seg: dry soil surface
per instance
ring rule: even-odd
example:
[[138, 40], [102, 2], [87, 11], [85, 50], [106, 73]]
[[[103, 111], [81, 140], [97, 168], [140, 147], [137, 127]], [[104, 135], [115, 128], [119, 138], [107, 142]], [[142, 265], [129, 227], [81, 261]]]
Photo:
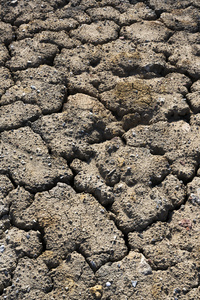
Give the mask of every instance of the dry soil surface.
[[62, 299], [143, 300], [195, 300], [200, 299], [200, 0], [194, 0], [42, 0], [0, 0], [0, 9], [0, 299], [15, 300]]

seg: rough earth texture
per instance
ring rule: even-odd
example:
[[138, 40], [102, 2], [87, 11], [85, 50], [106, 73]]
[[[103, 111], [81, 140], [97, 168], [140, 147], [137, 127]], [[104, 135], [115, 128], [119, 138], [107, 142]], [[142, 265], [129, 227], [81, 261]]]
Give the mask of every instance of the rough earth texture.
[[137, 0], [1, 0], [0, 5], [0, 299], [18, 300], [63, 299], [142, 300], [196, 300], [200, 299], [200, 50], [200, 0], [194, 0]]

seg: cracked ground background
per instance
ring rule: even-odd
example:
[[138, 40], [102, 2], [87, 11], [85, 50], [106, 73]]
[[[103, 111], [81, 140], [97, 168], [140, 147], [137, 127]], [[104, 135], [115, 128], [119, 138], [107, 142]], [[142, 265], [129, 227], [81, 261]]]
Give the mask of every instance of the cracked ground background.
[[133, 1], [123, 0], [0, 0], [0, 180], [0, 299], [102, 299], [106, 300], [147, 299], [200, 299], [200, 154], [200, 0], [165, 1], [159, 0]]

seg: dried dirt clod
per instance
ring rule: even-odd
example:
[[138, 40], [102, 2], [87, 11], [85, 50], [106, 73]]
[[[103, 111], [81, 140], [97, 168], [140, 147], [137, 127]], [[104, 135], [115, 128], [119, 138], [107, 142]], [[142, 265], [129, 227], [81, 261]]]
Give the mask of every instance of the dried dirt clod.
[[98, 61], [99, 57], [99, 55], [93, 45], [89, 45], [85, 44], [87, 45], [82, 45], [81, 48], [77, 46], [75, 49], [67, 49], [63, 48], [59, 54], [55, 57], [54, 64], [56, 68], [61, 70], [66, 73], [66, 71], [68, 72], [68, 76], [72, 76], [73, 77], [77, 75], [79, 75], [84, 72], [88, 72], [90, 65], [90, 63], [94, 61]]
[[104, 205], [111, 205], [110, 209], [115, 215], [115, 220], [122, 231], [128, 232], [132, 230], [137, 230], [142, 229], [155, 220], [165, 220], [170, 209], [179, 205], [184, 201], [185, 194], [185, 190], [182, 183], [173, 175], [168, 175], [170, 171], [168, 162], [164, 157], [157, 155], [152, 155], [148, 149], [134, 148], [128, 146], [124, 146], [122, 142], [119, 138], [115, 138], [110, 141], [101, 144], [101, 150], [96, 144], [93, 147], [96, 156], [87, 163], [81, 163], [75, 160], [71, 165], [76, 174], [74, 181], [75, 187], [80, 191], [85, 190], [92, 194]]
[[6, 244], [4, 239], [4, 242], [1, 238], [0, 250], [1, 258], [1, 263], [0, 282], [0, 292], [2, 293], [4, 289], [5, 288], [11, 284], [11, 274], [14, 270], [16, 268], [17, 262], [17, 256], [14, 249], [9, 245], [8, 247]]
[[91, 43], [95, 45], [101, 44], [115, 39], [118, 37], [118, 33], [119, 27], [112, 21], [97, 21], [97, 23], [91, 23], [90, 25], [84, 24], [82, 25], [77, 29], [71, 31], [70, 35], [80, 40], [84, 43]]
[[32, 215], [26, 213], [26, 208], [28, 208], [32, 203], [34, 199], [33, 195], [31, 194], [23, 188], [22, 187], [18, 187], [18, 188], [9, 193], [9, 195], [7, 198], [8, 203], [10, 203], [10, 217], [13, 225], [21, 229], [26, 230], [35, 229], [37, 224], [37, 221], [32, 213]]
[[[164, 223], [158, 222], [149, 227], [141, 233], [134, 232], [129, 234], [129, 242], [132, 249], [142, 251], [149, 260], [154, 268], [159, 269], [166, 269], [182, 262], [183, 263], [187, 260], [191, 260], [191, 264], [195, 263], [196, 259], [199, 255], [199, 248], [198, 225], [199, 221], [198, 210], [198, 196], [192, 188], [193, 184], [189, 184], [188, 195], [189, 193], [189, 200], [186, 204], [181, 206], [180, 209], [171, 214], [168, 222]], [[194, 269], [198, 269], [199, 265], [197, 265]], [[196, 189], [198, 192], [198, 183]], [[196, 181], [194, 179], [193, 185]]]
[[156, 19], [156, 15], [155, 12], [142, 2], [139, 2], [134, 5], [129, 7], [122, 13], [120, 15], [119, 19], [120, 25], [126, 25], [124, 26], [130, 25], [133, 23], [143, 20], [152, 20]]
[[36, 120], [41, 114], [41, 110], [40, 109], [37, 105], [31, 104], [26, 104], [21, 101], [16, 101], [16, 102], [6, 105], [2, 106], [0, 109], [1, 114], [0, 115], [0, 132], [4, 130], [8, 130], [18, 128], [22, 126], [27, 122]]
[[[185, 33], [181, 31], [182, 32], [176, 32], [169, 40], [169, 45], [170, 43], [173, 47], [171, 52], [170, 50], [169, 60], [168, 58], [169, 63], [175, 66], [178, 71], [178, 72], [185, 73], [187, 72], [192, 78], [196, 80], [199, 79], [200, 70], [199, 67], [200, 60], [199, 55], [199, 47], [198, 45], [199, 33]], [[181, 41], [181, 45], [180, 47], [179, 41]]]
[[200, 90], [198, 87], [197, 91], [190, 93], [187, 95], [187, 99], [190, 104], [190, 106], [193, 112], [195, 113], [199, 113], [200, 111], [200, 105], [199, 100]]
[[127, 129], [141, 123], [145, 124], [168, 120], [171, 116], [178, 119], [181, 116], [188, 115], [190, 110], [188, 105], [184, 96], [187, 92], [187, 88], [189, 85], [190, 81], [186, 76], [173, 73], [161, 79], [160, 78], [146, 79], [139, 79], [136, 77], [132, 76], [118, 80], [114, 88], [105, 92], [100, 95], [102, 103], [109, 109], [122, 118], [124, 128]]
[[[19, 129], [8, 133], [2, 133], [2, 140], [3, 142], [0, 149], [1, 157], [0, 166], [3, 171], [9, 173], [12, 177], [16, 185], [21, 185], [28, 189], [29, 191], [34, 192], [40, 191], [53, 186], [57, 181], [68, 182], [72, 179], [72, 173], [64, 159], [59, 157], [53, 157], [49, 156], [48, 149], [44, 142], [42, 140], [40, 136], [36, 134], [28, 127], [24, 127], [23, 129]], [[27, 138], [29, 138], [32, 137], [32, 144], [27, 143]], [[16, 137], [18, 138], [16, 141]]]
[[144, 21], [141, 23], [136, 23], [131, 25], [127, 27], [122, 27], [120, 34], [131, 40], [135, 43], [139, 43], [157, 41], [155, 42], [163, 41], [167, 40], [170, 34], [170, 30], [167, 29], [161, 22], [157, 21]]
[[161, 155], [165, 155], [169, 162], [169, 168], [172, 169], [172, 172], [177, 175], [179, 179], [183, 180], [185, 182], [193, 178], [195, 174], [198, 163], [199, 156], [198, 139], [199, 133], [199, 129], [197, 126], [193, 125], [190, 126], [187, 122], [180, 121], [168, 123], [166, 122], [158, 122], [149, 126], [140, 125], [128, 131], [124, 136], [128, 145], [135, 147], [148, 147], [152, 153]]
[[12, 86], [14, 83], [12, 79], [11, 74], [8, 69], [4, 67], [0, 67], [0, 74], [1, 78], [0, 85], [0, 96], [2, 96], [8, 88]]
[[42, 31], [50, 31], [56, 32], [58, 36], [60, 31], [61, 32], [67, 32], [77, 27], [79, 23], [75, 20], [71, 18], [60, 19], [55, 17], [50, 16], [50, 17], [45, 20], [37, 19], [32, 21], [27, 24], [24, 24], [20, 25], [17, 31], [17, 39], [27, 38], [28, 37], [32, 37], [39, 32], [44, 32], [41, 34], [45, 35], [45, 32]]
[[11, 24], [6, 23], [4, 22], [0, 22], [0, 42], [3, 44], [8, 45], [13, 39], [13, 33]]
[[[82, 6], [83, 4], [83, 7], [88, 7], [86, 8], [95, 7], [101, 7], [110, 6], [114, 7], [119, 5], [120, 4], [120, 0], [101, 0], [103, 1], [96, 0], [98, 1], [92, 0], [82, 0], [81, 3]], [[127, 4], [128, 4], [127, 0], [126, 3]]]
[[10, 228], [5, 231], [0, 238], [0, 247], [1, 265], [0, 280], [1, 293], [4, 287], [4, 290], [9, 285], [11, 285], [11, 280], [13, 273], [17, 269], [19, 259], [23, 257], [27, 256], [31, 258], [35, 258], [39, 256], [42, 250], [42, 244], [40, 240], [40, 234], [32, 230], [28, 232], [23, 231], [16, 228]]
[[[88, 9], [83, 6], [85, 5], [79, 5], [80, 0], [75, 0], [74, 3], [69, 3], [69, 4], [64, 6], [61, 8], [56, 10], [55, 14], [59, 19], [63, 19], [67, 18], [71, 19], [72, 18], [78, 22], [80, 24], [87, 24], [91, 23], [91, 19], [89, 15], [83, 10], [86, 9], [84, 10]], [[76, 2], [78, 3], [75, 3]]]
[[[27, 3], [22, 0], [18, 0], [18, 1], [14, 0], [10, 1], [3, 0], [1, 3], [1, 16], [3, 20], [7, 23], [13, 23], [17, 26], [18, 26], [23, 23], [27, 23], [32, 20], [40, 18], [44, 18], [48, 12], [52, 11], [54, 6], [55, 6], [55, 1], [49, 1], [48, 3], [45, 1], [38, 0], [34, 1], [28, 1], [28, 3]], [[62, 2], [62, 0], [60, 1], [56, 1], [57, 3]]]
[[118, 23], [120, 14], [118, 10], [117, 10], [111, 6], [106, 6], [108, 7], [104, 7], [92, 8], [88, 9], [87, 12], [89, 14], [93, 21], [105, 20], [112, 20], [116, 23]]
[[0, 175], [0, 191], [3, 195], [4, 197], [13, 189], [13, 185], [9, 178], [8, 177], [4, 175]]
[[173, 30], [184, 30], [192, 32], [197, 32], [198, 30], [199, 22], [198, 18], [199, 14], [199, 11], [193, 7], [191, 6], [187, 7], [189, 8], [183, 9], [175, 9], [168, 13], [166, 12], [161, 14], [160, 18], [163, 23], [169, 28]]
[[5, 62], [10, 58], [9, 53], [6, 47], [2, 44], [0, 44], [0, 67], [3, 66], [4, 66]]
[[51, 63], [55, 56], [58, 52], [58, 48], [57, 46], [50, 43], [42, 43], [37, 37], [32, 39], [31, 38], [27, 38], [19, 41], [15, 41], [11, 44], [9, 45], [9, 49], [11, 54], [11, 58], [6, 64], [7, 67], [11, 69], [11, 71], [23, 70], [27, 68], [34, 67], [38, 67], [39, 65], [46, 64], [51, 64]]
[[[113, 203], [114, 199], [113, 193], [113, 189], [112, 188], [107, 186], [105, 180], [98, 175], [98, 170], [95, 165], [96, 164], [90, 165], [86, 164], [76, 173], [78, 173], [74, 181], [74, 185], [77, 190], [82, 192], [85, 191], [95, 196], [102, 205], [108, 205]], [[73, 169], [76, 162], [76, 159], [72, 162], [71, 166]], [[88, 173], [89, 170], [89, 175]]]
[[9, 89], [6, 92], [2, 97], [0, 101], [1, 104], [4, 105], [13, 103], [17, 101], [22, 101], [26, 104], [35, 104], [40, 107], [43, 114], [47, 114], [59, 111], [62, 107], [63, 102], [65, 101], [65, 97], [67, 90], [64, 85], [54, 85], [40, 81], [36, 80], [27, 80], [25, 81], [17, 82], [17, 84], [13, 86]]
[[[45, 143], [38, 134], [34, 133], [31, 129], [30, 127], [26, 126], [19, 129], [14, 130], [10, 131], [6, 131], [2, 132], [1, 137], [1, 141], [13, 147], [13, 153], [15, 154], [20, 151], [18, 150], [25, 151], [31, 155], [32, 154], [36, 154], [36, 153], [40, 155], [48, 155], [48, 150]], [[22, 157], [22, 153], [18, 153], [20, 154], [18, 155]], [[28, 140], [31, 137], [30, 143]]]
[[157, 12], [170, 11], [171, 13], [172, 8], [175, 4], [177, 9], [185, 8], [189, 5], [187, 4], [192, 4], [193, 2], [189, 0], [184, 0], [180, 2], [176, 2], [175, 0], [169, 0], [168, 2], [164, 2], [160, 0], [150, 0], [149, 3], [152, 8]]
[[[15, 211], [13, 211], [14, 206], [10, 205], [17, 224], [20, 216], [20, 222], [26, 222], [28, 215], [37, 221], [38, 226], [44, 231], [44, 238], [46, 245], [46, 249], [53, 251], [61, 258], [78, 248], [84, 255], [89, 263], [92, 269], [96, 269], [109, 260], [113, 260], [121, 258], [126, 254], [127, 250], [121, 233], [115, 226], [114, 222], [110, 221], [106, 212], [100, 204], [91, 196], [87, 194], [76, 194], [73, 189], [65, 184], [58, 183], [58, 185], [50, 191], [36, 194], [34, 201], [28, 206], [24, 202], [22, 205], [26, 205], [22, 213], [20, 207], [21, 204], [14, 201]], [[35, 226], [33, 222], [31, 226]]]
[[[140, 296], [141, 297], [145, 295], [144, 286], [150, 291], [151, 283], [152, 271], [144, 272], [144, 267], [151, 269], [145, 259], [143, 255], [135, 252], [131, 251], [125, 258], [120, 261], [111, 264], [107, 264], [103, 266], [96, 272], [95, 276], [98, 280], [99, 284], [101, 284], [103, 288], [103, 295], [101, 299], [105, 299], [111, 297], [115, 299], [119, 298], [122, 299], [134, 297]], [[153, 299], [150, 293], [149, 295], [150, 299]]]
[[41, 236], [39, 232], [31, 230], [27, 232], [27, 231], [16, 229], [18, 228], [12, 228], [9, 230], [3, 235], [7, 245], [11, 245], [11, 247], [15, 249], [18, 258], [25, 256], [27, 256], [31, 258], [35, 258], [39, 256], [41, 254], [42, 250]]
[[124, 131], [123, 130], [120, 123], [116, 122], [116, 118], [108, 111], [99, 100], [93, 97], [80, 93], [68, 97], [68, 101], [64, 105], [62, 113], [54, 114], [43, 117], [34, 123], [33, 127], [35, 131], [39, 133], [51, 148], [53, 153], [60, 155], [70, 160], [78, 156], [80, 158], [88, 158], [92, 153], [92, 149], [90, 145], [94, 143], [99, 142], [107, 138], [111, 138], [119, 134], [122, 135]]
[[46, 295], [45, 299], [48, 299], [48, 297], [52, 297], [54, 299], [59, 298], [64, 296], [68, 299], [72, 300], [80, 297], [80, 294], [83, 299], [91, 299], [91, 286], [93, 286], [95, 282], [93, 273], [89, 266], [82, 255], [73, 251], [72, 253], [67, 256], [66, 259], [61, 262], [58, 267], [51, 270], [50, 275], [54, 283], [52, 291]]
[[28, 299], [34, 290], [44, 293], [50, 292], [52, 288], [52, 282], [51, 278], [48, 274], [48, 269], [45, 265], [40, 258], [35, 259], [31, 259], [26, 257], [19, 259], [19, 260], [12, 279], [12, 285], [6, 289], [6, 292], [7, 298], [10, 299], [19, 295], [20, 299]]
[[14, 72], [13, 76], [14, 76], [15, 81], [21, 82], [26, 82], [30, 80], [34, 80], [46, 83], [51, 84], [59, 85], [66, 84], [66, 74], [62, 74], [64, 73], [62, 71], [55, 68], [55, 67], [50, 66], [43, 64], [45, 65], [41, 65], [37, 68], [27, 68], [29, 69]]

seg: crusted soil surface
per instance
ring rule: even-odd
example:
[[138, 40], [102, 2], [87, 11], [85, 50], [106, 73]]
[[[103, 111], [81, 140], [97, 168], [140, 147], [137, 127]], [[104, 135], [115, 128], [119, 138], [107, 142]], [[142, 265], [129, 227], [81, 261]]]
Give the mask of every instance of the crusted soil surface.
[[100, 299], [105, 300], [200, 300], [200, 0], [194, 0], [20, 0], [0, 0], [0, 299], [15, 300], [61, 299], [78, 300]]

